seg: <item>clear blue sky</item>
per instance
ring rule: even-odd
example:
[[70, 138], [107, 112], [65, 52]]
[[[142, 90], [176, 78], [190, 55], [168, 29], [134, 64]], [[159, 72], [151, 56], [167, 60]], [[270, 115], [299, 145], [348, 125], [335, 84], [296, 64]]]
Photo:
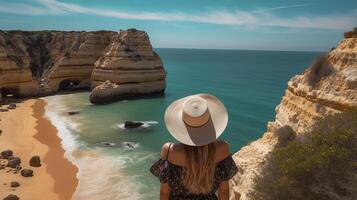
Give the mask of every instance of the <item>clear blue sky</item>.
[[357, 25], [357, 0], [303, 0], [299, 1], [285, 0], [162, 0], [18, 0], [0, 0], [0, 29], [6, 29], [41, 30], [45, 29], [58, 30], [115, 30], [133, 28], [141, 29], [148, 32], [154, 47], [187, 48], [240, 49], [289, 50], [314, 51], [326, 51], [337, 44], [342, 37], [343, 32], [350, 30]]

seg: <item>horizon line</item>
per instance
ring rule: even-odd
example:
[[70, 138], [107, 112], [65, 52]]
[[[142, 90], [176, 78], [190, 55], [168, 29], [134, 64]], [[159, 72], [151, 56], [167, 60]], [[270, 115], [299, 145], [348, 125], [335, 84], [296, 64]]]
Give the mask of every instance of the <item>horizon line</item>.
[[329, 51], [324, 51], [318, 50], [320, 51], [310, 50], [284, 50], [266, 49], [244, 49], [236, 48], [238, 49], [232, 48], [201, 48], [183, 47], [152, 47], [155, 49], [170, 49], [193, 50], [219, 50], [236, 51], [270, 51], [287, 52], [303, 52], [320, 53], [325, 53]]
[[[328, 52], [328, 50], [295, 50], [293, 49], [289, 50], [277, 49], [252, 49], [232, 48], [204, 48], [196, 47], [198, 48], [192, 47], [167, 47], [153, 46], [153, 48], [170, 49], [188, 49], [207, 50], [233, 50], [252, 51], [279, 51], [298, 52], [312, 52], [321, 53]], [[14, 31], [31, 32], [39, 32], [43, 31], [43, 32], [47, 31], [66, 32], [96, 32], [105, 31], [120, 32], [121, 30], [134, 29], [143, 31], [148, 32], [145, 30], [143, 30], [135, 28], [119, 29], [117, 30], [107, 29], [87, 30], [78, 30], [50, 29], [8, 29], [0, 28], [0, 31], [5, 31], [12, 32], [10, 31], [16, 32]]]

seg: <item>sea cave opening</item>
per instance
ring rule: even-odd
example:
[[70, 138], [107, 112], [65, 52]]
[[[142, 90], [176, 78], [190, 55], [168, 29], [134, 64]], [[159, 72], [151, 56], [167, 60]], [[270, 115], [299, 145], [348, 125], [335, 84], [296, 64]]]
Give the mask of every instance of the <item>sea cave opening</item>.
[[5, 99], [10, 99], [16, 97], [16, 95], [18, 92], [17, 93], [18, 88], [0, 88], [0, 101], [4, 100]]
[[81, 81], [79, 80], [65, 80], [61, 81], [59, 85], [59, 89], [57, 90], [61, 91], [68, 90], [73, 90], [86, 89], [88, 88], [86, 88], [81, 85]]

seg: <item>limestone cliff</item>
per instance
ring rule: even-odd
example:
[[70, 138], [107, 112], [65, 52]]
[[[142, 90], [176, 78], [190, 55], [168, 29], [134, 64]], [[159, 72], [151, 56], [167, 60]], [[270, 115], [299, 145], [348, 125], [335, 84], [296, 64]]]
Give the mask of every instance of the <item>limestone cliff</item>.
[[240, 170], [236, 176], [231, 181], [232, 192], [231, 199], [239, 199], [244, 200], [251, 199], [247, 195], [253, 187], [253, 179], [258, 176], [262, 169], [267, 156], [277, 145], [281, 139], [289, 136], [291, 129], [299, 135], [304, 134], [312, 128], [318, 118], [337, 113], [349, 108], [357, 106], [357, 27], [354, 30], [345, 34], [345, 38], [339, 43], [337, 47], [329, 52], [326, 56], [322, 56], [315, 61], [310, 67], [305, 70], [303, 74], [295, 76], [288, 82], [288, 86], [280, 104], [276, 108], [276, 117], [274, 122], [269, 122], [267, 128], [267, 132], [259, 139], [244, 147], [233, 156]]
[[9, 93], [20, 96], [21, 95], [26, 95], [34, 93], [37, 93], [38, 85], [32, 76], [32, 70], [31, 66], [33, 62], [32, 56], [30, 55], [29, 50], [32, 47], [27, 44], [27, 38], [23, 40], [23, 35], [19, 32], [12, 32], [0, 31], [0, 85], [1, 93], [5, 94], [5, 95]]
[[53, 45], [51, 48], [52, 57], [56, 58], [56, 62], [45, 72], [44, 76], [46, 83], [52, 91], [54, 91], [70, 86], [67, 84], [72, 83], [72, 87], [77, 88], [90, 88], [91, 82], [91, 74], [94, 68], [94, 64], [100, 56], [102, 56], [107, 46], [112, 42], [112, 39], [118, 32], [104, 31], [99, 31], [95, 32], [81, 32], [59, 33], [53, 40]]
[[161, 93], [165, 90], [165, 83], [166, 73], [163, 67], [160, 57], [154, 52], [150, 43], [148, 35], [143, 31], [139, 31], [134, 29], [130, 29], [126, 31], [122, 31], [115, 37], [114, 41], [108, 47], [105, 53], [96, 63], [92, 75], [92, 84], [93, 90], [90, 99], [92, 103], [103, 102], [109, 100], [126, 98], [128, 97], [146, 94]]
[[[159, 87], [163, 92], [165, 75], [162, 64], [158, 55], [153, 52], [150, 42], [146, 33], [142, 31], [137, 31], [133, 28], [119, 33], [111, 31], [96, 31], [92, 32], [74, 31], [0, 31], [0, 96], [10, 94], [17, 96], [31, 96], [44, 95], [64, 89], [78, 89], [89, 88], [107, 80], [117, 83], [131, 83], [129, 89], [129, 94], [136, 95], [138, 91], [145, 91], [139, 93], [145, 93], [156, 92]], [[98, 63], [93, 77], [95, 80], [93, 83], [91, 78], [95, 63]], [[150, 83], [143, 83], [149, 81]]]

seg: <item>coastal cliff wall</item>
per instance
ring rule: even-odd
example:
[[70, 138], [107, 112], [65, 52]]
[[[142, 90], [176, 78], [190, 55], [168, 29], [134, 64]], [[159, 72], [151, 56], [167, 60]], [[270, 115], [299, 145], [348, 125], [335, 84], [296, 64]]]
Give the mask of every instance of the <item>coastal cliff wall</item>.
[[119, 33], [108, 31], [97, 31], [99, 32], [59, 33], [58, 36], [54, 40], [54, 47], [50, 48], [52, 50], [53, 54], [57, 61], [47, 70], [43, 76], [46, 82], [45, 85], [48, 85], [51, 91], [56, 91], [62, 88], [69, 87], [68, 83], [73, 83], [72, 87], [79, 89], [84, 88], [90, 88], [91, 82], [91, 74], [94, 67], [94, 64], [100, 56], [102, 56], [106, 48], [112, 41], [112, 39]]
[[115, 98], [121, 98], [146, 94], [161, 93], [165, 90], [165, 83], [166, 73], [164, 69], [159, 55], [154, 52], [148, 36], [146, 32], [133, 29], [130, 29], [124, 32], [121, 32], [115, 37], [113, 42], [108, 46], [107, 50], [101, 58], [96, 62], [95, 67], [92, 73], [92, 84], [93, 90], [90, 98], [91, 102], [101, 102]]
[[1, 93], [5, 94], [10, 93], [18, 96], [22, 95], [26, 95], [34, 93], [37, 93], [38, 87], [37, 80], [33, 79], [31, 66], [33, 62], [32, 56], [29, 53], [28, 37], [24, 38], [21, 32], [8, 32], [0, 31], [0, 85]]
[[109, 81], [115, 84], [121, 84], [119, 88], [127, 88], [126, 93], [134, 96], [138, 94], [147, 94], [165, 90], [165, 79], [166, 75], [160, 58], [153, 50], [150, 43], [148, 35], [143, 31], [139, 31], [134, 29], [129, 30], [117, 32], [109, 31], [96, 31], [92, 32], [76, 31], [0, 31], [0, 101], [2, 95], [12, 94], [19, 97], [28, 96], [46, 95], [60, 90], [92, 88], [105, 82]]
[[319, 118], [338, 113], [350, 108], [357, 106], [357, 27], [353, 31], [346, 33], [344, 38], [338, 45], [326, 55], [319, 58], [300, 75], [296, 75], [288, 82], [288, 86], [280, 103], [276, 108], [276, 116], [274, 122], [269, 122], [267, 126], [267, 132], [259, 139], [242, 148], [233, 157], [239, 169], [238, 173], [231, 181], [231, 199], [249, 200], [249, 194], [254, 184], [254, 179], [258, 177], [265, 164], [266, 159], [269, 154], [279, 143], [279, 141], [289, 137], [292, 131], [298, 135], [302, 135], [308, 132], [313, 126]]

